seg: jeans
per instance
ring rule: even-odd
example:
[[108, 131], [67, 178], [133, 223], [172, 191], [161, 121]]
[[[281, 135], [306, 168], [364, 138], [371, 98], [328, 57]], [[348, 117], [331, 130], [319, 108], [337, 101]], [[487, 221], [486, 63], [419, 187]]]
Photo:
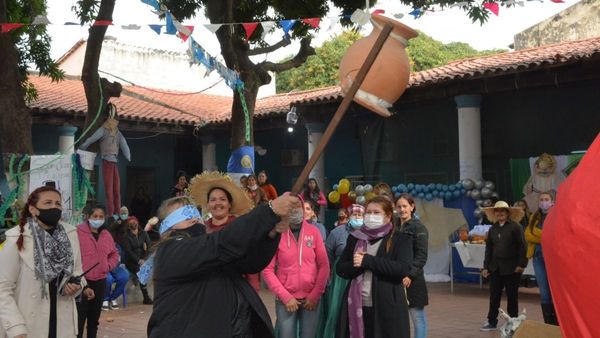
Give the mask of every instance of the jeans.
[[106, 214], [109, 216], [119, 213], [121, 207], [120, 192], [120, 182], [119, 169], [116, 162], [112, 162], [103, 160], [102, 165], [106, 202]]
[[537, 247], [533, 259], [533, 265], [535, 273], [536, 280], [539, 287], [541, 299], [541, 304], [553, 304], [551, 293], [549, 286], [543, 253], [541, 247]]
[[428, 325], [426, 315], [423, 307], [417, 308], [418, 307], [409, 308], [410, 316], [413, 324], [414, 330], [414, 338], [423, 338], [427, 337], [428, 329]]
[[[125, 288], [130, 276], [128, 271], [123, 266], [119, 265], [114, 269], [107, 274], [106, 283], [106, 287], [104, 301], [111, 301], [116, 299], [123, 294]], [[114, 290], [112, 287], [113, 283], [116, 283]]]
[[490, 291], [490, 299], [488, 317], [488, 323], [493, 326], [497, 325], [499, 310], [503, 289], [506, 289], [507, 299], [507, 313], [512, 317], [518, 317], [518, 289], [521, 276], [521, 273], [513, 273], [509, 275], [500, 275], [499, 271], [494, 271], [489, 275]]
[[83, 338], [83, 330], [87, 320], [87, 338], [96, 338], [101, 312], [101, 308], [104, 297], [106, 279], [95, 281], [87, 281], [88, 285], [94, 292], [96, 298], [89, 300], [83, 294], [81, 297], [81, 302], [76, 303], [78, 315], [78, 338]]
[[[276, 326], [279, 333], [279, 338], [294, 338], [298, 337], [303, 338], [315, 338], [319, 317], [319, 309], [321, 305], [320, 303], [314, 311], [307, 311], [301, 305], [297, 311], [293, 313], [288, 312], [284, 304], [280, 301], [276, 299], [276, 313], [277, 317]], [[300, 335], [297, 337], [298, 325], [300, 326]]]

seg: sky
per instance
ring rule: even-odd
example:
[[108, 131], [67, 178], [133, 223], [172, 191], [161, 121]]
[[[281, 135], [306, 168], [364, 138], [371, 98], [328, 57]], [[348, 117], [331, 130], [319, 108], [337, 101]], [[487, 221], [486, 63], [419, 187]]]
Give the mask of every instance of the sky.
[[[499, 16], [490, 15], [489, 20], [482, 25], [471, 21], [466, 13], [456, 8], [426, 14], [417, 19], [407, 14], [413, 9], [399, 4], [399, 0], [380, 0], [372, 9], [382, 9], [389, 15], [400, 13], [406, 14], [399, 20], [409, 26], [445, 43], [457, 41], [467, 43], [478, 50], [498, 48], [507, 49], [512, 42], [515, 34], [577, 3], [580, 0], [564, 0], [566, 3], [555, 3], [545, 0], [524, 1], [524, 5], [511, 8], [500, 7]], [[107, 34], [117, 38], [117, 42], [145, 47], [185, 52], [188, 45], [173, 35], [158, 35], [144, 24], [164, 24], [152, 11], [151, 7], [138, 0], [117, 0], [113, 18], [114, 25], [109, 28]], [[77, 18], [71, 9], [76, 0], [48, 0], [48, 18], [54, 24], [47, 27], [53, 40], [51, 54], [54, 59], [62, 55], [80, 39], [87, 37], [87, 28], [76, 26], [64, 26], [65, 21], [77, 22]], [[183, 23], [196, 26], [193, 35], [194, 39], [213, 56], [219, 56], [220, 50], [216, 36], [201, 25], [209, 23], [207, 19], [201, 16]], [[326, 18], [321, 23], [321, 29], [316, 32], [313, 45], [317, 46], [341, 32], [342, 27], [338, 24], [331, 29], [327, 29], [331, 21]], [[256, 57], [260, 60], [267, 58], [271, 61], [277, 61], [296, 52], [299, 44], [294, 43], [269, 55]], [[283, 31], [277, 30], [266, 38], [268, 42], [274, 43], [281, 39]], [[121, 24], [136, 24], [142, 26], [141, 30], [131, 31], [120, 29]], [[362, 34], [368, 34], [372, 28], [367, 24], [363, 29]], [[328, 16], [338, 16], [339, 11], [333, 8]]]

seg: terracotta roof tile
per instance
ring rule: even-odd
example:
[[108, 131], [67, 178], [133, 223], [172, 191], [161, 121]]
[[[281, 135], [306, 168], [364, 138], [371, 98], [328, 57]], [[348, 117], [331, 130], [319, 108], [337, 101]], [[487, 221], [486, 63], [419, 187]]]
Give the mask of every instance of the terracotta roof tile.
[[[409, 81], [409, 88], [418, 88], [450, 81], [496, 75], [538, 68], [542, 66], [573, 62], [591, 57], [600, 53], [600, 37], [569, 42], [481, 57], [458, 60], [443, 66], [411, 74]], [[191, 125], [202, 123], [223, 123], [230, 120], [232, 97], [205, 94], [158, 91], [130, 86], [123, 86], [126, 90], [150, 99], [160, 101], [159, 103], [125, 95], [113, 100], [118, 105], [121, 116], [128, 119], [153, 121], [167, 123], [178, 123]], [[81, 80], [66, 80], [60, 83], [51, 83], [49, 78], [32, 76], [31, 80], [38, 90], [38, 100], [30, 106], [44, 110], [59, 110], [82, 115], [86, 110], [86, 103]], [[255, 108], [255, 117], [260, 117], [287, 112], [292, 105], [307, 103], [334, 101], [343, 98], [339, 85], [324, 88], [280, 94], [258, 99]], [[166, 107], [160, 103], [177, 108], [177, 110]]]

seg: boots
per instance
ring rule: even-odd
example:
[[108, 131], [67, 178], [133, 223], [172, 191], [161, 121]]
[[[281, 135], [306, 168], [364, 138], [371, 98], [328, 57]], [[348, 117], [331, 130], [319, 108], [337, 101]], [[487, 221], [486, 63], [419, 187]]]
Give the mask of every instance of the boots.
[[139, 284], [143, 295], [143, 304], [147, 305], [151, 305], [153, 304], [153, 300], [150, 297], [147, 290], [146, 285]]
[[542, 311], [544, 322], [544, 323], [552, 325], [558, 325], [558, 322], [555, 310], [553, 304], [541, 304]]

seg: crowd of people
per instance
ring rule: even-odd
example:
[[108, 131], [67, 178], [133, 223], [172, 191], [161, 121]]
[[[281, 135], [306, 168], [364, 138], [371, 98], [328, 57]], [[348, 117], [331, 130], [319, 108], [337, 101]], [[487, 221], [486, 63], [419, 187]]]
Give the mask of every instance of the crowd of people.
[[[127, 207], [122, 207], [117, 217], [109, 216], [100, 205], [85, 209], [85, 221], [75, 228], [61, 221], [60, 192], [50, 187], [41, 187], [32, 192], [22, 212], [19, 225], [6, 233], [7, 240], [0, 254], [0, 331], [9, 337], [83, 337], [96, 337], [101, 312], [119, 309], [118, 301], [130, 280], [141, 289], [144, 304], [154, 304], [148, 327], [148, 337], [195, 337], [199, 335], [209, 337], [410, 337], [411, 321], [415, 338], [428, 337], [428, 323], [425, 308], [430, 303], [423, 270], [428, 254], [428, 229], [418, 218], [415, 200], [408, 193], [394, 196], [388, 184], [381, 183], [374, 186], [375, 196], [363, 205], [356, 204], [338, 210], [338, 218], [329, 232], [318, 215], [327, 202], [315, 179], [308, 180], [303, 193], [278, 195], [266, 172], [262, 171], [257, 175], [243, 176], [238, 184], [222, 173], [204, 173], [189, 180], [185, 172], [178, 172], [171, 196], [158, 207], [158, 222], [152, 220], [148, 207], [153, 204], [142, 187], [136, 193], [131, 207], [140, 217], [132, 215]], [[541, 245], [543, 223], [553, 204], [554, 194], [542, 193], [536, 213], [530, 215], [523, 200], [511, 207], [503, 200], [483, 210], [492, 225], [489, 231], [482, 275], [490, 282], [490, 309], [482, 331], [496, 330], [502, 291], [506, 290], [509, 315], [518, 316], [518, 288], [522, 272], [532, 257], [541, 296], [542, 313], [546, 323], [558, 325], [550, 292]], [[274, 329], [265, 307], [257, 293], [261, 288], [261, 278], [275, 296], [276, 321]], [[140, 280], [138, 273], [147, 260], [151, 263], [155, 300], [150, 297], [145, 280]], [[153, 242], [146, 230], [157, 233], [158, 240]]]

